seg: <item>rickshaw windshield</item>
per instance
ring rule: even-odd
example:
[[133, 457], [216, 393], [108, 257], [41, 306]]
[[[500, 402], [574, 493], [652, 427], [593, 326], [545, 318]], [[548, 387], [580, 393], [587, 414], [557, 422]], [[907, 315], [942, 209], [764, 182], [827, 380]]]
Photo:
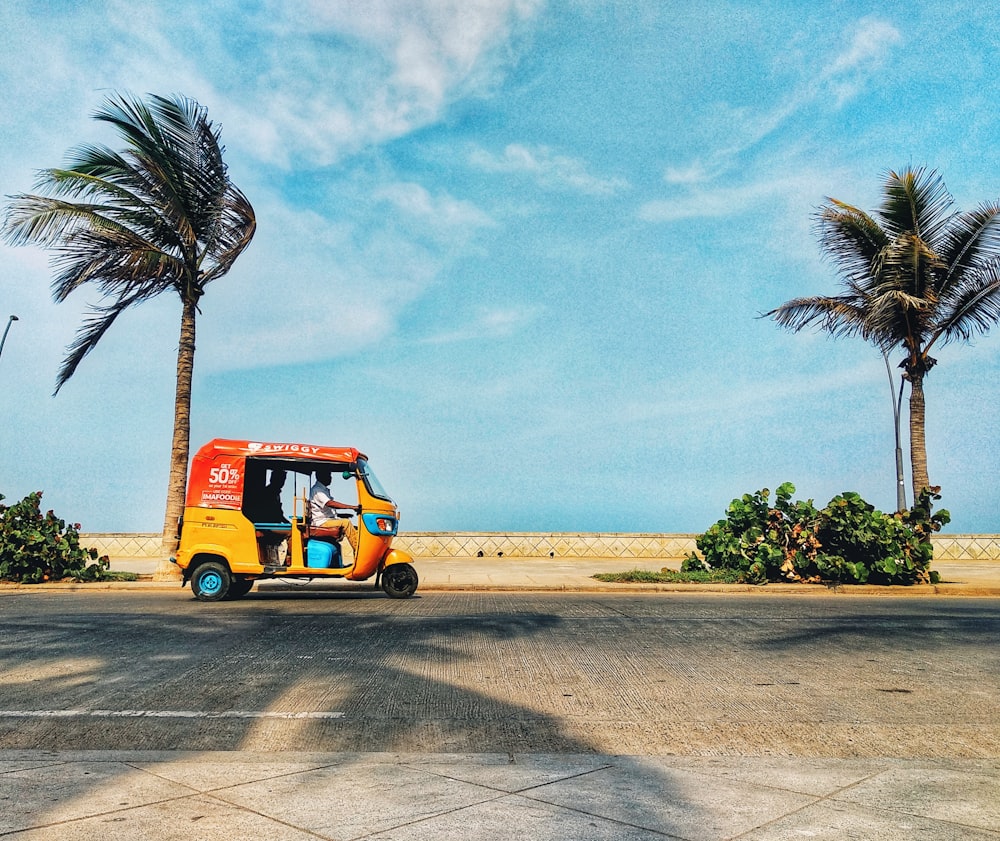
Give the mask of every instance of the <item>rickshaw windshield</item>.
[[369, 494], [373, 496], [395, 504], [372, 471], [366, 460], [359, 458], [357, 462], [358, 471], [362, 479]]

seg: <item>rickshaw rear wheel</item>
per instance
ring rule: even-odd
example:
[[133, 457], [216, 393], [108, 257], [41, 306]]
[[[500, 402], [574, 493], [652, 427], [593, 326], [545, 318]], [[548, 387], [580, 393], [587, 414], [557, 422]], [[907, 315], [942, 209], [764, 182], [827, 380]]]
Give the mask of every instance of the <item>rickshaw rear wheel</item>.
[[227, 566], [223, 563], [216, 561], [206, 561], [199, 565], [191, 577], [191, 587], [195, 598], [204, 601], [216, 601], [224, 599], [231, 589], [233, 582], [231, 574]]
[[418, 575], [413, 566], [405, 563], [389, 565], [382, 573], [381, 584], [383, 590], [390, 598], [407, 598], [413, 595], [418, 585]]
[[234, 599], [241, 598], [249, 593], [255, 583], [253, 579], [239, 578], [234, 578], [229, 588], [228, 595], [228, 599]]

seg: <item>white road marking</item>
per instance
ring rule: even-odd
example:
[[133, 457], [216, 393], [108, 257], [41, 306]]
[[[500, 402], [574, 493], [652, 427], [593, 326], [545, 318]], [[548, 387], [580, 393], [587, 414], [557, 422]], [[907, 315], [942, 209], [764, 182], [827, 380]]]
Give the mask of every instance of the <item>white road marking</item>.
[[242, 710], [214, 711], [182, 710], [101, 710], [70, 709], [66, 710], [0, 710], [0, 718], [56, 718], [79, 717], [110, 718], [151, 718], [218, 719], [232, 718], [239, 719], [336, 719], [345, 717], [345, 712], [329, 711], [298, 712], [246, 711]]

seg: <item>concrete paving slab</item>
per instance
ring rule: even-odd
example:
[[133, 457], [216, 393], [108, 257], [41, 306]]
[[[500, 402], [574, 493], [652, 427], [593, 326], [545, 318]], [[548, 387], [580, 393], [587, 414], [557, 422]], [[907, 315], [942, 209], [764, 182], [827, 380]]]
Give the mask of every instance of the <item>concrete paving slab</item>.
[[694, 776], [700, 775], [710, 779], [727, 779], [756, 784], [764, 783], [769, 787], [811, 795], [819, 798], [828, 797], [850, 786], [855, 785], [888, 767], [874, 759], [833, 759], [813, 756], [807, 764], [800, 759], [785, 757], [728, 757], [713, 757], [670, 758], [671, 767]]
[[613, 766], [585, 775], [539, 787], [530, 792], [531, 798], [620, 823], [695, 841], [735, 837], [779, 817], [795, 812], [817, 801], [815, 797], [733, 779], [717, 777], [711, 779], [676, 768], [670, 761], [644, 757], [617, 758]]
[[825, 801], [784, 817], [740, 837], [740, 841], [787, 841], [801, 838], [813, 841], [890, 841], [918, 841], [918, 839], [938, 841], [996, 841], [996, 833], [982, 831], [974, 828], [916, 817], [902, 813], [859, 809], [847, 804]]
[[507, 793], [523, 793], [554, 782], [571, 779], [611, 767], [607, 758], [600, 755], [565, 755], [547, 754], [509, 755], [487, 754], [473, 755], [451, 754], [435, 754], [424, 757], [414, 757], [409, 760], [413, 767], [453, 779], [460, 780]]
[[[5, 804], [0, 813], [0, 835], [30, 828], [41, 818], [46, 825], [70, 822], [90, 816], [117, 813], [141, 806], [188, 796], [193, 793], [191, 789], [153, 775], [132, 769], [120, 763], [96, 761], [50, 762], [31, 768], [7, 772], [0, 777], [0, 794]], [[12, 790], [17, 796], [8, 796]]]
[[234, 841], [238, 839], [266, 839], [270, 841], [316, 841], [316, 835], [243, 809], [232, 807], [206, 796], [197, 796], [108, 813], [71, 821], [59, 820], [4, 837], [16, 841], [134, 841]]
[[365, 841], [475, 841], [510, 841], [516, 839], [575, 841], [663, 841], [672, 837], [662, 832], [602, 818], [593, 814], [541, 803], [516, 794], [478, 804], [462, 811], [461, 815], [446, 814], [365, 837]]
[[495, 791], [411, 768], [406, 765], [363, 760], [334, 761], [325, 767], [216, 791], [214, 796], [228, 803], [248, 809], [328, 838], [356, 838], [389, 830], [441, 815], [448, 815], [499, 796]]
[[838, 794], [835, 798], [840, 802], [847, 802], [864, 807], [866, 811], [885, 812], [897, 812], [985, 830], [1000, 831], [1000, 763], [996, 763], [989, 773], [976, 773], [966, 768], [960, 771], [940, 767], [915, 764], [902, 767], [892, 767]]

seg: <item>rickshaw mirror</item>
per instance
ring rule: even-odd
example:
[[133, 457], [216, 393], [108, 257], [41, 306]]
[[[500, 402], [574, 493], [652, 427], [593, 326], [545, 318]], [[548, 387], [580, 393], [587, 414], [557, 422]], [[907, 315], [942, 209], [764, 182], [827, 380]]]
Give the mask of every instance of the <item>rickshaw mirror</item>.
[[348, 480], [355, 477], [355, 474], [349, 470], [345, 470], [342, 475], [343, 479]]

